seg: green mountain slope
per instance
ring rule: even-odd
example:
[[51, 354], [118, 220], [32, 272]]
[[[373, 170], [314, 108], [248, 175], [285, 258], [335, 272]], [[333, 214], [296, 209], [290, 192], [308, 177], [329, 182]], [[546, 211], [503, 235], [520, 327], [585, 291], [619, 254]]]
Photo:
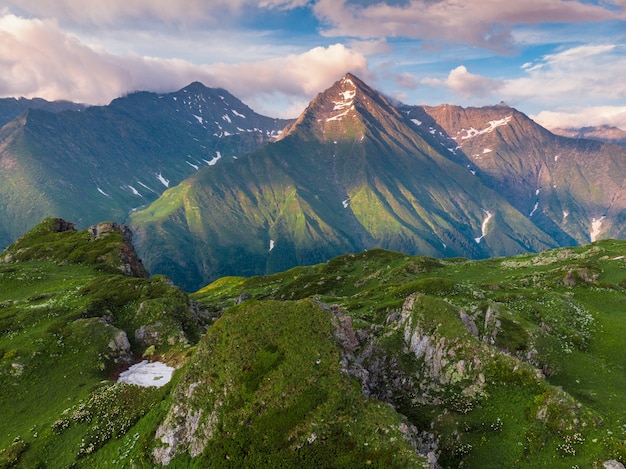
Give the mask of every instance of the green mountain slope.
[[129, 212], [156, 199], [166, 188], [176, 184], [202, 167], [224, 162], [257, 148], [276, 136], [288, 121], [258, 115], [225, 90], [207, 88], [199, 83], [194, 83], [177, 92], [162, 95], [144, 92], [136, 93], [115, 100], [107, 106], [95, 106], [79, 111], [53, 113], [42, 110], [29, 110], [0, 129], [0, 246], [6, 246], [44, 217], [55, 216], [74, 220], [81, 229], [102, 220], [124, 221]]
[[[623, 301], [626, 297], [626, 242], [607, 240], [584, 246], [489, 260], [441, 259], [414, 256], [378, 249], [337, 257], [325, 263], [261, 277], [225, 277], [189, 296], [160, 277], [148, 280], [132, 249], [131, 237], [125, 228], [108, 222], [80, 232], [60, 219], [48, 219], [0, 255], [0, 413], [0, 464], [4, 467], [302, 467], [466, 467], [471, 468], [602, 467], [606, 461], [626, 462], [626, 403]], [[118, 372], [143, 355], [175, 366], [173, 381], [159, 388], [116, 382]]]
[[364, 397], [357, 383], [341, 371], [340, 352], [335, 344], [331, 314], [309, 301], [297, 302], [268, 302], [245, 305], [224, 315], [209, 331], [200, 343], [188, 368], [175, 391], [166, 417], [155, 433], [157, 444], [152, 453], [154, 461], [176, 467], [340, 467], [424, 467], [425, 459], [414, 452], [415, 438], [404, 420], [387, 405]]
[[411, 122], [382, 97], [352, 75], [347, 76], [316, 98], [293, 125], [286, 130], [279, 140], [227, 166], [204, 169], [169, 191], [147, 208], [132, 215], [130, 220], [143, 259], [152, 271], [164, 273], [188, 290], [193, 290], [213, 279], [226, 275], [248, 275], [279, 271], [293, 266], [323, 261], [338, 254], [377, 247], [436, 256], [468, 256], [476, 258], [539, 250], [559, 245], [552, 237], [539, 229], [503, 197], [439, 150], [440, 145], [429, 133], [421, 134]]

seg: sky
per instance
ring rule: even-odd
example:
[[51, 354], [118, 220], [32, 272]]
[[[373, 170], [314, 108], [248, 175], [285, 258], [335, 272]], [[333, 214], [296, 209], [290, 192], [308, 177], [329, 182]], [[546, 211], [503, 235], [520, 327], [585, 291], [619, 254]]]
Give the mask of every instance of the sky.
[[0, 97], [40, 97], [50, 100], [61, 99], [90, 104], [107, 104], [113, 99], [134, 91], [173, 92], [196, 80], [210, 87], [225, 88], [259, 113], [274, 117], [298, 117], [312, 98], [350, 71], [390, 98], [412, 105], [456, 104], [463, 106], [484, 106], [503, 102], [522, 111], [547, 128], [611, 125], [626, 129], [626, 0], [147, 0], [0, 0]]

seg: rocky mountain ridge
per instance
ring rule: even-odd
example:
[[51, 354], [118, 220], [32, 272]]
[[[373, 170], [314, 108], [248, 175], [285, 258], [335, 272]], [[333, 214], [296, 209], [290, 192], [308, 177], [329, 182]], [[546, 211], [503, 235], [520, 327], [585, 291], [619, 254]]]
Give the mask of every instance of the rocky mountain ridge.
[[32, 109], [37, 109], [55, 113], [66, 111], [79, 111], [85, 109], [87, 105], [65, 101], [53, 101], [51, 102], [41, 98], [36, 98], [30, 99], [21, 97], [19, 98], [0, 98], [0, 128], [16, 118], [25, 111]]

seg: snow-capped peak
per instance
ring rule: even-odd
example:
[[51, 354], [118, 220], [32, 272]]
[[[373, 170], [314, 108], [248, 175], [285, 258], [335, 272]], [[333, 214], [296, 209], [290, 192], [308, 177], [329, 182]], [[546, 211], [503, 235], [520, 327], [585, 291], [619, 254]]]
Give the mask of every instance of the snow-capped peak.
[[326, 119], [327, 123], [329, 121], [340, 120], [352, 110], [354, 110], [354, 99], [356, 95], [356, 86], [353, 80], [347, 74], [341, 81], [342, 89], [338, 94], [338, 99], [331, 101], [335, 104], [332, 111], [340, 111], [339, 114], [334, 115]]

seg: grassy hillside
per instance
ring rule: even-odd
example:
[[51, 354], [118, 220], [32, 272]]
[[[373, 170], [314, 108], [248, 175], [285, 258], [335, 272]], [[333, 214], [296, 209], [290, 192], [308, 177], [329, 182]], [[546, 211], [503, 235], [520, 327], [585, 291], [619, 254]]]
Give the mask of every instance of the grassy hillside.
[[[425, 467], [436, 460], [441, 467], [499, 468], [504, 467], [600, 467], [607, 460], [626, 461], [626, 384], [623, 338], [626, 331], [626, 242], [610, 240], [531, 255], [475, 261], [460, 258], [440, 260], [375, 249], [264, 277], [225, 277], [188, 296], [161, 277], [149, 279], [120, 274], [131, 255], [118, 255], [129, 246], [122, 230], [76, 232], [57, 220], [48, 220], [3, 253], [0, 268], [0, 378], [3, 392], [0, 396], [0, 467], [246, 467]], [[127, 358], [156, 357], [176, 367], [172, 382], [161, 388], [145, 388], [116, 382], [116, 371], [126, 366]], [[135, 331], [159, 330], [150, 344]], [[120, 347], [125, 333], [129, 347]]]
[[192, 296], [207, 307], [218, 310], [234, 303], [242, 295], [256, 300], [313, 298], [323, 303], [336, 305], [333, 309], [351, 318], [358, 341], [347, 369], [362, 381], [363, 391], [393, 405], [419, 429], [429, 434], [430, 449], [439, 455], [439, 464], [449, 467], [543, 467], [588, 467], [612, 458], [625, 460], [624, 426], [626, 419], [623, 335], [626, 330], [626, 318], [620, 305], [626, 297], [625, 242], [606, 241], [579, 248], [548, 251], [542, 254], [479, 261], [428, 259], [377, 250], [333, 259], [328, 263], [265, 277], [220, 279]]
[[[0, 467], [6, 467], [19, 460], [19, 467], [68, 467], [81, 455], [126, 430], [155, 403], [163, 398], [163, 392], [109, 381], [116, 371], [147, 352], [173, 362], [184, 359], [188, 347], [199, 339], [202, 328], [192, 313], [187, 296], [162, 277], [148, 279], [123, 275], [120, 269], [128, 258], [127, 246], [120, 231], [110, 231], [95, 237], [87, 231], [73, 231], [69, 223], [49, 218], [7, 249], [0, 258], [0, 412], [0, 449]], [[137, 340], [135, 332], [143, 327], [154, 332], [150, 339]]]

